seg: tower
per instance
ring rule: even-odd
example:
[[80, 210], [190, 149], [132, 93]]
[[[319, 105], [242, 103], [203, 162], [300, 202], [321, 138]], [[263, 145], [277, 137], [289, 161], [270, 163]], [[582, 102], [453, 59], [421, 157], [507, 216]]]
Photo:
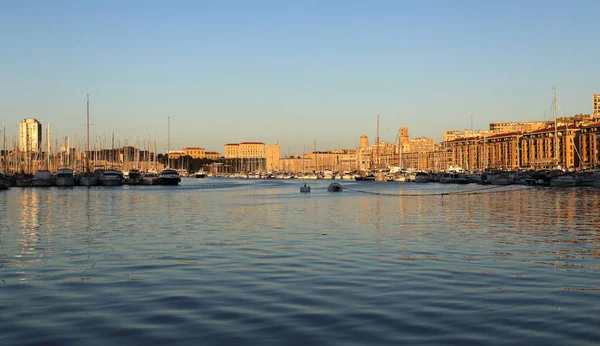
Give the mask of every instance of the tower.
[[37, 120], [32, 118], [26, 118], [20, 122], [20, 150], [26, 152], [39, 152], [41, 148], [42, 138], [42, 127], [41, 123]]

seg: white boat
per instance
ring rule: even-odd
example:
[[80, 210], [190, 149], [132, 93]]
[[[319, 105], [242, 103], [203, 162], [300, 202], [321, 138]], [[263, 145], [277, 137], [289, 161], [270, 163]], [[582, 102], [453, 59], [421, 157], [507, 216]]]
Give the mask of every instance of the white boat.
[[54, 180], [50, 171], [46, 170], [40, 170], [35, 173], [35, 175], [31, 180], [31, 186], [34, 187], [42, 187], [53, 186], [54, 184]]
[[171, 169], [167, 168], [168, 169], [163, 169], [160, 174], [158, 179], [158, 183], [161, 185], [178, 185], [181, 180], [180, 176], [179, 175], [175, 169]]
[[123, 183], [123, 174], [121, 171], [117, 170], [109, 169], [107, 169], [102, 171], [99, 177], [99, 181], [101, 185], [106, 186], [121, 186]]
[[350, 171], [344, 171], [342, 176], [342, 180], [355, 180], [355, 174], [354, 174]]
[[59, 170], [58, 168], [55, 178], [55, 185], [58, 186], [74, 186], [75, 184], [75, 180], [73, 172], [73, 170], [68, 168], [60, 168]]
[[206, 176], [207, 175], [203, 172], [199, 172], [201, 171], [195, 173], [195, 178], [205, 178]]
[[143, 176], [141, 172], [137, 169], [132, 169], [125, 173], [124, 171], [124, 175], [125, 181], [128, 185], [136, 185], [143, 184]]

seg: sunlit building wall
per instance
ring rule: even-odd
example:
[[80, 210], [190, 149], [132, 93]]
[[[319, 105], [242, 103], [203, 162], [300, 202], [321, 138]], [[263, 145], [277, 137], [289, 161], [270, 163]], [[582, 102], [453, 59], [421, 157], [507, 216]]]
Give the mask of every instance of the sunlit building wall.
[[42, 140], [42, 127], [41, 123], [37, 120], [32, 118], [26, 118], [20, 122], [20, 143], [19, 150], [26, 152], [39, 152], [41, 148]]

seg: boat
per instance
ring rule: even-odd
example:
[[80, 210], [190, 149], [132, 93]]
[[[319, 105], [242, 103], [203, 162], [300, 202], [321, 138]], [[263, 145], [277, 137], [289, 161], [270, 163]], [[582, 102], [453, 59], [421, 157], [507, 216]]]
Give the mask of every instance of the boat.
[[106, 186], [121, 186], [123, 183], [123, 174], [120, 170], [108, 169], [107, 169], [102, 171], [98, 179], [101, 185]]
[[441, 183], [462, 184], [466, 184], [471, 183], [471, 181], [467, 176], [466, 174], [462, 173], [443, 173], [440, 178], [439, 182]]
[[50, 171], [48, 170], [40, 170], [36, 172], [34, 176], [31, 180], [31, 186], [34, 187], [46, 187], [53, 186], [54, 184], [54, 179]]
[[564, 174], [555, 175], [550, 178], [550, 186], [559, 187], [568, 187], [575, 186], [577, 182], [574, 175], [570, 173], [562, 173]]
[[128, 171], [128, 173], [125, 182], [130, 185], [136, 185], [143, 184], [143, 176], [139, 169], [132, 169]]
[[89, 93], [86, 97], [86, 145], [84, 173], [79, 174], [76, 179], [79, 186], [93, 186], [98, 185], [98, 176], [90, 171], [90, 157], [89, 132]]
[[364, 175], [356, 175], [355, 177], [355, 181], [375, 181], [376, 179], [375, 173], [369, 172]]
[[580, 171], [575, 173], [576, 186], [594, 186], [595, 182], [595, 175], [593, 171]]
[[180, 176], [179, 175], [175, 169], [174, 169], [167, 168], [162, 170], [159, 176], [158, 181], [159, 185], [178, 185], [181, 180]]
[[196, 172], [195, 174], [195, 178], [205, 178], [206, 176], [207, 175], [203, 172]]
[[74, 186], [75, 184], [75, 180], [73, 170], [68, 168], [59, 168], [57, 171], [55, 178], [55, 185], [58, 186]]
[[432, 181], [431, 177], [428, 173], [424, 172], [417, 172], [415, 176], [414, 181], [416, 183], [427, 183]]
[[158, 185], [159, 183], [159, 176], [157, 172], [153, 171], [149, 171], [145, 173], [144, 172], [141, 182], [141, 184], [146, 185]]

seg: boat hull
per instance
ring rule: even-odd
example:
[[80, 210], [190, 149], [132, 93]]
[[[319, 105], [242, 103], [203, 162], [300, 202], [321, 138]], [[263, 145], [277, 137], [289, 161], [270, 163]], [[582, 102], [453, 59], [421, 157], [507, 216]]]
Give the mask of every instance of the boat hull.
[[75, 184], [75, 179], [72, 177], [56, 177], [55, 181], [55, 185], [58, 186], [74, 186]]
[[31, 186], [34, 187], [49, 187], [54, 185], [54, 183], [53, 179], [37, 179], [35, 178], [31, 180]]
[[96, 177], [94, 176], [83, 176], [79, 178], [79, 185], [82, 186], [94, 186], [98, 185], [98, 182]]
[[100, 184], [103, 186], [121, 186], [123, 183], [121, 179], [106, 179], [100, 178]]
[[174, 178], [160, 177], [158, 180], [159, 185], [178, 185], [180, 181], [180, 178]]

